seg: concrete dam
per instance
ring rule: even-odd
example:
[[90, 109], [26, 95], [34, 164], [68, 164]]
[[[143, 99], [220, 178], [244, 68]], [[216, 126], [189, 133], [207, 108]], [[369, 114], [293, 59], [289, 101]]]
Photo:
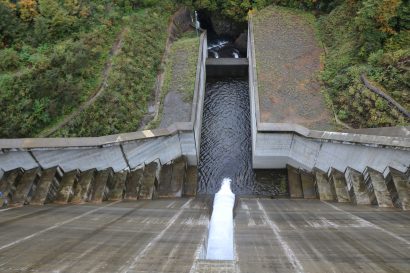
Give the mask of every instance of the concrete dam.
[[[215, 46], [208, 46], [207, 31], [201, 33], [191, 120], [174, 124], [167, 128], [88, 138], [0, 139], [0, 191], [9, 206], [0, 211], [0, 271], [7, 272], [321, 272], [409, 272], [410, 214], [410, 130], [405, 127], [337, 132], [312, 130], [296, 124], [261, 122], [252, 20], [248, 26], [247, 53], [232, 51], [232, 56], [222, 57], [228, 51], [218, 52]], [[224, 178], [231, 178], [230, 189], [220, 187]], [[221, 190], [220, 199], [214, 194]], [[227, 234], [222, 241], [220, 234]]]

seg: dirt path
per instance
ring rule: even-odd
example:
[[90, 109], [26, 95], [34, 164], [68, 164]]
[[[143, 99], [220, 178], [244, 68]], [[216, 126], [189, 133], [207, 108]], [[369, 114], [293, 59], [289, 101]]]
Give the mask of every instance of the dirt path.
[[318, 76], [321, 66], [320, 58], [322, 53], [322, 48], [315, 35], [314, 27], [310, 21], [315, 19], [304, 14], [281, 8], [269, 7], [256, 14], [253, 19], [258, 82], [259, 86], [260, 112], [262, 122], [279, 123], [296, 123], [312, 129], [328, 130], [334, 128], [332, 113], [326, 106], [325, 99], [321, 92], [321, 86]]
[[108, 59], [105, 64], [102, 75], [103, 75], [103, 79], [100, 85], [88, 100], [82, 103], [78, 108], [68, 115], [63, 119], [52, 127], [45, 130], [39, 134], [39, 137], [47, 137], [51, 135], [64, 126], [76, 117], [83, 111], [93, 104], [103, 93], [108, 85], [108, 78], [112, 68], [112, 61], [115, 56], [119, 53], [122, 46], [123, 39], [126, 29], [123, 29], [118, 35], [110, 51]]

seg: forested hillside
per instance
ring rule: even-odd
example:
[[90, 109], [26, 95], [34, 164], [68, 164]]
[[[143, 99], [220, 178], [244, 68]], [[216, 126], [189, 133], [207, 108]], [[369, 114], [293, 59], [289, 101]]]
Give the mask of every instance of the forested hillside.
[[[35, 136], [59, 121], [97, 93], [104, 83], [104, 94], [96, 100], [91, 119], [99, 124], [84, 123], [84, 127], [73, 128], [70, 135], [89, 135], [108, 134], [136, 130], [147, 107], [147, 102], [151, 95], [165, 45], [167, 25], [170, 16], [175, 9], [174, 1], [136, 1], [120, 0], [116, 1], [96, 0], [24, 0], [16, 1], [0, 0], [0, 137], [20, 137]], [[114, 50], [118, 51], [116, 56], [112, 56]], [[81, 120], [76, 124], [82, 124]]]

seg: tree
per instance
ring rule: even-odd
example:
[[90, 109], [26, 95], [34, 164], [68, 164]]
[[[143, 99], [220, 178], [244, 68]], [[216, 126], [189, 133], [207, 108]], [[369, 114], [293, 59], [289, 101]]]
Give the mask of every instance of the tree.
[[32, 22], [37, 15], [38, 15], [37, 4], [36, 0], [20, 0], [18, 3], [18, 11], [22, 20], [28, 22]]

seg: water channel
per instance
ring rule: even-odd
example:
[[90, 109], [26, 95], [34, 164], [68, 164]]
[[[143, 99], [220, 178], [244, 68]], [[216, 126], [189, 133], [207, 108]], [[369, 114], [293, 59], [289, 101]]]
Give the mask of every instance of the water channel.
[[[232, 181], [231, 188], [234, 194], [239, 195], [266, 196], [275, 197], [287, 194], [286, 181], [286, 173], [279, 170], [252, 170], [252, 148], [250, 110], [249, 87], [247, 74], [240, 77], [207, 77], [205, 92], [201, 137], [200, 156], [198, 167], [198, 194], [215, 194], [221, 187], [222, 180], [229, 177]], [[208, 58], [246, 58], [242, 52], [234, 46], [235, 37], [223, 36], [216, 35], [211, 29], [208, 36]]]

